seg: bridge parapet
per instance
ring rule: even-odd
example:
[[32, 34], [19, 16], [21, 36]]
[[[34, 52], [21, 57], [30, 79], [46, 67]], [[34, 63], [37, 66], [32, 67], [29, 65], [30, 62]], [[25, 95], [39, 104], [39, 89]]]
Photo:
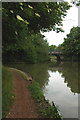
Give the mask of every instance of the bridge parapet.
[[61, 56], [63, 56], [63, 53], [61, 52], [49, 52], [49, 55], [53, 55], [57, 57], [57, 61], [61, 61]]
[[49, 55], [63, 55], [63, 53], [61, 52], [49, 52]]

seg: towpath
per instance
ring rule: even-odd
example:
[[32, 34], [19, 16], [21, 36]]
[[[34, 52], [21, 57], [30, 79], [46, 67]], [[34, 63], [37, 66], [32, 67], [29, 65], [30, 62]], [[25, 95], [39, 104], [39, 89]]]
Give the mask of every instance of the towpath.
[[15, 94], [15, 100], [10, 112], [9, 113], [7, 116], [7, 118], [38, 118], [39, 116], [37, 112], [37, 110], [34, 100], [33, 100], [31, 95], [30, 92], [27, 87], [28, 87], [29, 83], [29, 82], [25, 80], [21, 77], [22, 76], [18, 74], [15, 70], [11, 69], [9, 70], [12, 72], [14, 85], [15, 86], [14, 90]]

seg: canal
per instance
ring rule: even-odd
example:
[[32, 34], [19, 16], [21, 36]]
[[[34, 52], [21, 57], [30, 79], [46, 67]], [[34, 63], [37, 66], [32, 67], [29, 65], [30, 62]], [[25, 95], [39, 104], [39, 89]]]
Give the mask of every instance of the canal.
[[9, 64], [8, 66], [16, 68], [21, 70], [27, 73], [32, 76], [34, 80], [38, 81], [43, 90], [45, 98], [52, 104], [52, 100], [53, 102], [54, 100], [55, 104], [60, 112], [64, 118], [78, 118], [78, 94], [80, 94], [80, 90], [78, 89], [79, 83], [79, 70], [80, 66], [79, 66], [78, 62], [63, 62], [59, 64], [57, 64], [55, 65], [51, 63], [28, 64], [23, 63]]

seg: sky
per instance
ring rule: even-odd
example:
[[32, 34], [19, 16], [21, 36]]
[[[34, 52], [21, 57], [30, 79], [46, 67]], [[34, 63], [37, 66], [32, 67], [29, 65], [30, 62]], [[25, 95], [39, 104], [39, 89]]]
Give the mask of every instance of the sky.
[[54, 45], [58, 46], [60, 44], [64, 42], [64, 37], [65, 39], [66, 35], [70, 33], [70, 29], [73, 27], [79, 26], [78, 25], [78, 9], [75, 5], [71, 4], [73, 6], [67, 11], [67, 15], [64, 19], [62, 23], [63, 23], [63, 26], [62, 27], [65, 32], [64, 33], [58, 32], [60, 33], [55, 33], [57, 32], [53, 31], [42, 33], [45, 37], [45, 40], [46, 38], [49, 44], [50, 45]]

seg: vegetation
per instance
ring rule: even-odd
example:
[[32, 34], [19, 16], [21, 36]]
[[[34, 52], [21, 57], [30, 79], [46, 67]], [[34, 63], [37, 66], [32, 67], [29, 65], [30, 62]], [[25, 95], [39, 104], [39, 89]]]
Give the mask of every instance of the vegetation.
[[49, 48], [49, 52], [55, 52], [57, 47], [56, 45], [50, 45]]
[[42, 90], [39, 84], [39, 83], [34, 81], [33, 83], [29, 85], [29, 88], [31, 92], [33, 97], [38, 105], [39, 106], [38, 111], [41, 116], [45, 118], [53, 118], [58, 119], [59, 118], [61, 120], [61, 115], [59, 115], [57, 108], [56, 109], [55, 105], [51, 106], [48, 101], [49, 100], [45, 100], [45, 98], [44, 98]]
[[41, 35], [40, 31], [49, 31], [53, 29], [54, 31], [58, 32], [63, 31], [61, 27], [62, 25], [63, 18], [66, 16], [67, 12], [67, 11], [71, 6], [66, 2], [44, 2], [28, 2], [24, 3], [20, 2], [5, 2], [3, 3], [2, 4], [2, 35], [3, 41], [2, 45], [3, 53], [2, 52], [3, 58], [3, 63], [8, 62], [24, 61], [24, 62], [28, 63], [32, 63], [43, 62], [47, 60], [48, 60], [48, 45], [47, 41], [43, 39], [44, 37], [45, 36]]
[[32, 82], [34, 83], [30, 84], [29, 88], [32, 94], [33, 98], [37, 100], [38, 101], [42, 100], [43, 96], [43, 93], [41, 87], [40, 87], [38, 82]]
[[72, 0], [71, 2], [77, 6], [80, 6], [80, 1], [78, 0]]
[[[18, 43], [12, 44], [10, 46], [5, 47], [7, 48], [3, 48], [4, 49], [3, 52], [3, 62], [14, 62], [18, 61], [19, 62], [23, 61], [27, 63], [31, 63], [42, 62], [46, 61], [48, 58], [48, 44], [46, 40], [43, 40], [43, 36], [39, 34], [37, 35], [33, 34], [35, 35], [30, 35], [26, 37], [28, 37], [27, 40], [21, 41], [21, 44], [20, 41], [18, 45]], [[7, 47], [8, 47], [10, 48], [8, 49]], [[20, 43], [20, 47], [19, 45]]]
[[[35, 32], [40, 32], [40, 30], [43, 31], [50, 30], [54, 29], [52, 30], [58, 31], [56, 32], [62, 31], [60, 27], [61, 25], [62, 27], [62, 22], [64, 17], [66, 16], [67, 11], [71, 6], [67, 3], [69, 2], [53, 2], [55, 3], [49, 2], [28, 2], [24, 3], [18, 2], [16, 3], [12, 2], [8, 3], [8, 2], [6, 3], [2, 3], [3, 11], [3, 24], [4, 22], [5, 21], [6, 23], [5, 19], [6, 20], [5, 18], [7, 18], [11, 22], [9, 23], [9, 21], [8, 22], [9, 24], [9, 26], [7, 23], [7, 25], [10, 27], [8, 28], [12, 27], [13, 29], [12, 28], [13, 32], [15, 29], [15, 27], [13, 26], [13, 22], [16, 22], [18, 23], [18, 19], [20, 18], [22, 22], [26, 23], [30, 31], [33, 30]], [[17, 30], [16, 28], [17, 32], [19, 33], [19, 27], [18, 29], [16, 25]], [[11, 19], [8, 17], [10, 17], [13, 19], [11, 20], [10, 20]], [[12, 20], [12, 25], [11, 24], [11, 23]], [[58, 26], [55, 25], [57, 24]], [[12, 34], [15, 35], [14, 33]], [[4, 27], [6, 27], [5, 25]]]
[[61, 120], [62, 116], [60, 115], [59, 114], [57, 108], [54, 106], [50, 106], [49, 104], [49, 106], [42, 110], [41, 111], [42, 115], [46, 118], [54, 118], [56, 120], [56, 119]]
[[62, 43], [61, 48], [62, 51], [65, 55], [67, 60], [67, 57], [71, 58], [70, 57], [72, 58], [68, 60], [72, 60], [72, 59], [74, 60], [78, 59], [78, 58], [80, 54], [80, 27], [73, 27], [70, 31], [69, 35], [68, 33], [67, 36], [68, 37], [64, 38], [64, 42]]
[[27, 80], [27, 78], [20, 70], [13, 68], [9, 68], [14, 70], [20, 75], [21, 75], [24, 80]]
[[[59, 47], [57, 49], [56, 46], [51, 46], [49, 47], [47, 40], [44, 40], [44, 36], [41, 33], [41, 32], [50, 31], [52, 30], [57, 32], [63, 32], [62, 25], [63, 18], [67, 15], [67, 11], [71, 6], [67, 2], [24, 2], [25, 3], [20, 2], [3, 2], [2, 5], [2, 36], [3, 40], [2, 45], [2, 51], [3, 63], [25, 61], [23, 62], [30, 63], [34, 63], [43, 62], [48, 60], [48, 52], [54, 50], [60, 50]], [[10, 110], [9, 106], [11, 106], [13, 102], [14, 95], [12, 91], [13, 91], [13, 85], [11, 80], [12, 80], [10, 73], [4, 66], [3, 68], [3, 84], [5, 84], [3, 88], [3, 104], [4, 102], [3, 108], [3, 118], [6, 114], [5, 113]], [[33, 95], [34, 100], [35, 99], [43, 105], [44, 103], [43, 94], [41, 89], [38, 83], [34, 82], [29, 87]], [[42, 113], [45, 117], [49, 117], [51, 118], [55, 116], [57, 118], [59, 117], [57, 112], [55, 106], [50, 107], [49, 102], [48, 104], [49, 106], [45, 107]], [[61, 48], [64, 52], [65, 53], [70, 54], [66, 51], [68, 51], [68, 47], [67, 42], [66, 43], [64, 42]], [[68, 41], [66, 37], [65, 41], [67, 41]], [[53, 116], [52, 114], [54, 113], [55, 115]], [[74, 38], [76, 37], [70, 36]], [[79, 45], [77, 48], [79, 49]], [[20, 72], [18, 73], [22, 75]], [[24, 75], [23, 78], [25, 79]], [[76, 28], [75, 32], [77, 30]], [[34, 73], [37, 74], [37, 72]], [[7, 75], [8, 77], [8, 78], [6, 77]], [[66, 47], [67, 44], [67, 49]], [[55, 113], [53, 112], [56, 111]], [[7, 92], [6, 90], [7, 88]], [[6, 105], [6, 109], [5, 107]]]
[[51, 57], [50, 60], [51, 63], [52, 61], [53, 65], [55, 65], [57, 64], [57, 58], [53, 57]]
[[[48, 64], [46, 64], [46, 62], [44, 63], [44, 66], [43, 63], [39, 63], [39, 64], [26, 64], [26, 63], [23, 63], [21, 64], [21, 63], [13, 63], [13, 64], [12, 63], [11, 64], [9, 63], [9, 64], [7, 64], [10, 67], [12, 68], [15, 68], [25, 72], [25, 73], [28, 73], [29, 76], [32, 76], [33, 79], [37, 82], [39, 82], [40, 86], [42, 88], [44, 84], [48, 84], [48, 77], [49, 77], [49, 74], [48, 74]], [[42, 73], [40, 74], [40, 73]], [[46, 83], [45, 83], [46, 82]]]
[[57, 45], [53, 45], [49, 46], [49, 52], [62, 52], [61, 49], [61, 45], [55, 46]]
[[8, 70], [3, 66], [2, 69], [2, 118], [5, 118], [8, 113], [9, 112], [12, 105], [14, 101], [15, 96], [14, 95], [14, 88], [12, 75], [10, 71]]
[[67, 86], [72, 89], [70, 90], [74, 93], [80, 93], [79, 84], [79, 77], [78, 79], [79, 74], [79, 70], [78, 66], [79, 66], [77, 62], [71, 62], [73, 63], [69, 62], [65, 62], [62, 68], [62, 77], [65, 77], [65, 81], [63, 82], [67, 83]]

